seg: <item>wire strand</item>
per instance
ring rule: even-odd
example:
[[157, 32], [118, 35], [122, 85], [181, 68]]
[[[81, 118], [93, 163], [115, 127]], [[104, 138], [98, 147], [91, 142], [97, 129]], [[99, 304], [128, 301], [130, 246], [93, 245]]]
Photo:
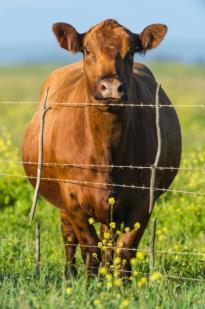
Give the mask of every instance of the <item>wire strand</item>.
[[[92, 169], [97, 168], [101, 168], [110, 169], [108, 168], [115, 169], [113, 168], [120, 169], [128, 169], [135, 170], [133, 169], [142, 170], [151, 170], [153, 166], [131, 165], [116, 165], [112, 164], [108, 165], [104, 164], [90, 164], [70, 163], [63, 163], [47, 162], [43, 162], [42, 165], [46, 167], [65, 167], [86, 168], [90, 168]], [[155, 168], [161, 170], [170, 170], [195, 171], [205, 171], [205, 166], [199, 167], [173, 167], [171, 166], [167, 167], [159, 166]], [[7, 164], [32, 165], [36, 165], [37, 167], [38, 162], [31, 161], [5, 160], [0, 160], [0, 164]]]
[[[205, 278], [198, 278], [181, 276], [169, 274], [162, 274], [162, 278], [181, 280], [187, 281], [200, 282], [205, 282]], [[29, 257], [16, 257], [12, 256], [10, 257], [6, 257], [16, 260], [26, 260], [35, 261], [35, 258]], [[136, 271], [136, 275], [143, 275], [149, 277], [151, 277], [153, 273], [147, 272]], [[126, 273], [132, 275], [134, 271], [116, 269], [119, 273], [121, 272]], [[99, 267], [91, 266], [88, 265], [88, 269], [93, 269], [98, 270], [100, 269], [100, 265]], [[70, 263], [68, 264], [71, 266], [77, 267], [76, 266], [76, 264]], [[41, 262], [40, 260], [39, 264], [42, 265], [42, 261]], [[48, 261], [45, 259], [44, 260], [43, 262]], [[80, 265], [83, 266], [83, 264]]]
[[[205, 256], [205, 252], [196, 252], [178, 251], [174, 251], [158, 250], [153, 251], [156, 253], [163, 254], [169, 254], [186, 255], [201, 256]], [[149, 253], [152, 251], [150, 249], [132, 248], [128, 248], [124, 247], [120, 248], [115, 246], [107, 247], [110, 249], [122, 249], [126, 251], [142, 252]], [[25, 241], [16, 239], [8, 238], [0, 238], [0, 241], [17, 242], [19, 242], [27, 244], [32, 243], [30, 244], [35, 244], [35, 240], [31, 241], [33, 240]], [[100, 250], [99, 246], [90, 245], [86, 245], [69, 243], [64, 246], [76, 246], [88, 248], [99, 248]], [[46, 241], [42, 241], [41, 239], [41, 243], [44, 244], [55, 245], [55, 243], [53, 243]]]
[[[156, 106], [152, 104], [146, 104], [140, 103], [142, 104], [124, 103], [108, 103], [110, 104], [102, 103], [90, 103], [84, 102], [85, 103], [72, 102], [54, 102], [50, 102], [53, 106], [57, 106], [72, 107], [84, 107], [89, 106], [87, 107], [103, 106], [110, 107], [108, 106], [125, 107], [148, 107], [155, 108]], [[180, 104], [170, 105], [160, 104], [160, 108], [164, 107], [167, 108], [187, 107], [192, 108], [196, 107], [205, 108], [205, 104]], [[40, 103], [41, 102], [35, 101], [1, 101], [0, 104], [36, 104], [36, 105]]]
[[[50, 178], [46, 178], [42, 177], [40, 181], [47, 182], [60, 182], [69, 183], [75, 185], [89, 186], [98, 189], [105, 190], [109, 187], [117, 188], [130, 189], [150, 190], [150, 187], [144, 186], [129, 185], [125, 184], [107, 183], [84, 181], [73, 179], [66, 179]], [[205, 193], [201, 192], [188, 191], [184, 190], [180, 190], [161, 188], [153, 188], [154, 190], [164, 192], [170, 192], [184, 194], [188, 194], [196, 196], [205, 196]], [[16, 177], [23, 178], [32, 180], [33, 179], [37, 179], [37, 177], [33, 176], [29, 176], [14, 174], [0, 173], [0, 176], [11, 177]]]

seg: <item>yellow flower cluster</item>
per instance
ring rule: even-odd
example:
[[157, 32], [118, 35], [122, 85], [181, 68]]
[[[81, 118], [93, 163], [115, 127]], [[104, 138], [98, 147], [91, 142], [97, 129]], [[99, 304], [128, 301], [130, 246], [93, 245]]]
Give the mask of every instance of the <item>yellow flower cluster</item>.
[[103, 234], [104, 238], [104, 239], [108, 240], [109, 238], [110, 240], [111, 236], [109, 232], [104, 232], [104, 236]]
[[110, 206], [114, 206], [115, 202], [115, 198], [114, 197], [110, 197], [108, 200], [108, 202]]
[[116, 227], [116, 223], [115, 222], [111, 222], [110, 224], [110, 228], [113, 229]]
[[137, 284], [139, 288], [140, 287], [141, 287], [147, 283], [147, 278], [146, 277], [142, 277], [138, 282]]
[[71, 287], [67, 287], [66, 289], [66, 293], [67, 295], [71, 295], [72, 293], [72, 288]]
[[137, 221], [134, 225], [134, 229], [136, 230], [140, 229], [140, 223], [138, 222]]
[[124, 299], [122, 303], [120, 304], [119, 309], [123, 309], [127, 307], [129, 304], [129, 300], [128, 299]]
[[150, 281], [156, 281], [160, 279], [161, 279], [162, 276], [160, 272], [153, 272], [150, 277]]
[[93, 225], [95, 222], [94, 218], [89, 218], [88, 221], [90, 225]]
[[106, 275], [108, 271], [107, 268], [103, 267], [100, 267], [99, 270], [99, 274], [106, 276], [104, 275]]
[[144, 258], [144, 253], [141, 251], [137, 251], [136, 256], [137, 259], [139, 260], [143, 260]]

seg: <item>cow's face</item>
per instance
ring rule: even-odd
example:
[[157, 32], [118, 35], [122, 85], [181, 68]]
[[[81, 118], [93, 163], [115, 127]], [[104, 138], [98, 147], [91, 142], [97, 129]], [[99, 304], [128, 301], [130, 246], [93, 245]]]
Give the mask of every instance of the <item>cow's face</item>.
[[70, 25], [63, 23], [58, 23], [53, 25], [53, 30], [62, 48], [72, 52], [82, 52], [84, 55], [84, 69], [88, 90], [90, 95], [97, 100], [120, 101], [125, 101], [128, 99], [129, 91], [132, 79], [133, 64], [134, 54], [137, 52], [145, 52], [149, 49], [155, 48], [161, 41], [166, 34], [167, 28], [165, 25], [157, 24], [146, 27], [141, 34], [134, 34], [113, 20], [107, 20], [92, 28], [86, 33], [80, 34]]

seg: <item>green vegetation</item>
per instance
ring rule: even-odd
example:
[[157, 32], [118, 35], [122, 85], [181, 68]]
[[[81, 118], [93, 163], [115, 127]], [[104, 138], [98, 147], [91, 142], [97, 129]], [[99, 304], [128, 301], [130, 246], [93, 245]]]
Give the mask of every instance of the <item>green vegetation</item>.
[[[58, 211], [40, 198], [35, 220], [41, 223], [42, 252], [41, 271], [40, 279], [35, 277], [35, 225], [28, 225], [28, 215], [32, 200], [33, 190], [25, 178], [2, 177], [0, 179], [0, 308], [67, 308], [184, 308], [204, 308], [205, 302], [205, 255], [187, 255], [156, 253], [156, 273], [149, 281], [146, 275], [140, 273], [149, 273], [149, 255], [145, 252], [140, 252], [133, 264], [134, 271], [129, 284], [124, 285], [104, 274], [104, 280], [94, 279], [86, 288], [86, 277], [79, 250], [77, 256], [79, 271], [77, 279], [65, 280], [63, 275], [64, 261], [64, 252], [59, 225]], [[158, 221], [157, 225], [156, 250], [196, 252], [205, 252], [205, 197], [168, 192], [157, 203], [152, 218], [157, 217]], [[181, 167], [192, 167], [197, 169], [191, 171], [183, 170], [179, 172], [172, 189], [200, 192], [205, 192], [205, 184], [204, 171], [197, 168], [205, 167], [205, 132], [204, 127], [205, 109], [197, 108], [177, 108], [183, 134], [183, 158]], [[169, 96], [175, 104], [205, 104], [204, 94], [205, 68], [175, 64], [161, 64], [155, 63], [150, 66]], [[44, 65], [40, 66], [31, 66], [2, 68], [0, 72], [0, 82], [1, 86], [0, 101], [30, 101], [37, 100], [40, 87], [44, 79], [57, 65]], [[1, 105], [0, 122], [0, 160], [20, 160], [20, 144], [25, 127], [35, 109], [33, 105]], [[22, 166], [11, 162], [7, 164], [0, 162], [0, 173], [19, 174], [24, 175]], [[140, 245], [141, 250], [149, 248], [151, 226], [149, 226]], [[195, 281], [169, 278], [169, 276], [192, 278], [198, 278], [204, 281]]]

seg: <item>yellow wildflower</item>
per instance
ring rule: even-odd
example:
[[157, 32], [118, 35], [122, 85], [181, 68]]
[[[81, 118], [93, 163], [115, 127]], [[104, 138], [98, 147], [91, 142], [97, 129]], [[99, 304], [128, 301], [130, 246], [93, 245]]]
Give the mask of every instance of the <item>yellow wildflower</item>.
[[92, 255], [94, 258], [97, 258], [97, 253], [93, 252]]
[[111, 274], [107, 274], [106, 277], [107, 281], [112, 281], [112, 277], [113, 278]]
[[70, 236], [68, 236], [67, 239], [68, 242], [72, 242], [72, 237]]
[[137, 259], [136, 258], [132, 258], [130, 261], [131, 265], [133, 266], [137, 264]]
[[147, 281], [146, 277], [142, 277], [139, 281], [138, 283], [138, 287], [140, 287], [146, 284], [147, 282]]
[[116, 223], [115, 222], [111, 222], [110, 224], [110, 228], [114, 229], [116, 227]]
[[109, 205], [112, 206], [115, 204], [115, 198], [114, 197], [110, 197], [108, 200]]
[[98, 248], [102, 248], [102, 242], [98, 242]]
[[140, 260], [143, 260], [144, 259], [144, 255], [142, 251], [138, 251], [136, 254], [136, 258]]
[[165, 238], [165, 235], [159, 235], [158, 239], [160, 240], [158, 241], [162, 241], [165, 240], [166, 236]]
[[99, 299], [95, 299], [93, 303], [96, 307], [101, 308], [101, 303]]
[[99, 273], [103, 275], [106, 275], [107, 273], [107, 269], [104, 267], [100, 267], [99, 269]]
[[119, 287], [120, 286], [122, 285], [122, 280], [118, 278], [114, 280], [114, 285]]
[[112, 282], [107, 282], [106, 286], [108, 289], [112, 288]]
[[150, 281], [154, 281], [159, 280], [162, 276], [160, 272], [153, 272], [150, 277]]
[[111, 237], [110, 233], [106, 232], [104, 234], [104, 238], [106, 239], [110, 239], [110, 235]]
[[121, 262], [121, 258], [120, 257], [116, 257], [114, 260], [114, 264], [119, 264]]
[[72, 288], [71, 287], [67, 287], [66, 289], [66, 293], [67, 295], [71, 295], [72, 292]]
[[138, 276], [138, 273], [135, 269], [132, 273], [134, 277], [135, 275], [135, 277]]
[[114, 272], [113, 276], [114, 274], [114, 278], [118, 278], [120, 274], [119, 270], [115, 269]]
[[90, 225], [93, 225], [95, 222], [94, 218], [89, 218], [88, 221]]
[[134, 229], [136, 230], [140, 229], [140, 223], [138, 222], [137, 221], [134, 225]]
[[125, 299], [121, 304], [119, 307], [121, 309], [126, 308], [129, 304], [129, 300], [127, 299]]
[[107, 247], [106, 246], [102, 246], [101, 250], [102, 248], [102, 251], [106, 251], [107, 249]]
[[130, 232], [130, 228], [128, 227], [127, 227], [123, 230], [127, 233]]
[[112, 247], [113, 246], [112, 242], [108, 242], [110, 243], [107, 243], [108, 247]]

